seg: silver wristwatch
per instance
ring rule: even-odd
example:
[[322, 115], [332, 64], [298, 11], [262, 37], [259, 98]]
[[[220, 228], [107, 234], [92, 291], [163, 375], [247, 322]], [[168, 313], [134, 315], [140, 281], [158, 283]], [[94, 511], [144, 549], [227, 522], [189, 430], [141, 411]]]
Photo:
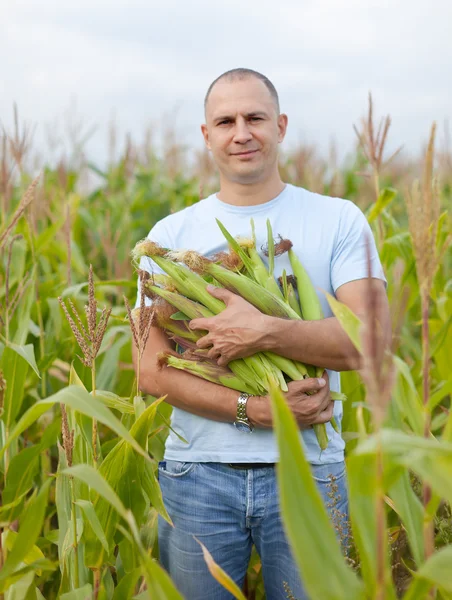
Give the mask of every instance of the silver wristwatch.
[[245, 393], [241, 393], [237, 401], [237, 406], [236, 419], [234, 425], [237, 430], [247, 432], [252, 432], [254, 428], [247, 416], [246, 409], [247, 402], [250, 396], [249, 394]]

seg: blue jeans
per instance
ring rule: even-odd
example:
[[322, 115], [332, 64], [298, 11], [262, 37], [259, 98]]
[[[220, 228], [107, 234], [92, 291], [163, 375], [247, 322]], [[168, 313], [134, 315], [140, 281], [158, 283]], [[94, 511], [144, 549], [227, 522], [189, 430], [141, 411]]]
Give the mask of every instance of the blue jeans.
[[[160, 561], [186, 600], [228, 600], [234, 597], [211, 576], [204, 560], [202, 550], [194, 536], [205, 545], [219, 566], [242, 588], [253, 544], [260, 556], [267, 600], [287, 600], [286, 584], [297, 600], [308, 599], [304, 589], [284, 531], [280, 515], [275, 467], [239, 470], [222, 463], [194, 463], [174, 461], [164, 461], [159, 464], [159, 479], [165, 506], [174, 524], [174, 528], [159, 516], [159, 537]], [[331, 519], [339, 513], [347, 515], [348, 507], [344, 462], [312, 466], [313, 474], [325, 503], [330, 510]], [[331, 489], [331, 474], [335, 479], [336, 490]], [[332, 502], [332, 491], [337, 499]]]

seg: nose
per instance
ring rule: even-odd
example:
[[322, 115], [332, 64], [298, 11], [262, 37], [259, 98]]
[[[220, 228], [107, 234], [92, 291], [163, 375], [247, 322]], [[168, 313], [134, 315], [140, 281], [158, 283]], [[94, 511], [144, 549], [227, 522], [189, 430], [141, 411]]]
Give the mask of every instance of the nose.
[[243, 119], [237, 119], [235, 125], [235, 129], [234, 134], [233, 141], [239, 144], [244, 144], [251, 140], [252, 136], [247, 124], [247, 122]]

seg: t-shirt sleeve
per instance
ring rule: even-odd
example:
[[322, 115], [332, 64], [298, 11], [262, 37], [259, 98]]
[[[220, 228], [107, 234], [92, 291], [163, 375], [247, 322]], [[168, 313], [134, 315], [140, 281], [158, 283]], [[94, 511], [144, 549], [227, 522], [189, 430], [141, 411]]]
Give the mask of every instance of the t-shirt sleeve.
[[362, 211], [351, 201], [347, 201], [341, 212], [340, 222], [331, 262], [331, 281], [334, 292], [342, 285], [351, 281], [368, 277], [368, 266], [366, 246], [368, 239], [370, 254], [371, 276], [387, 283], [377, 250], [373, 234], [368, 222]]
[[[171, 242], [164, 226], [159, 221], [151, 230], [146, 238], [166, 248], [171, 248]], [[151, 259], [147, 257], [141, 257], [139, 265], [139, 269], [148, 272], [150, 275], [155, 274], [162, 274], [164, 273], [160, 267]], [[140, 280], [138, 277], [137, 284], [137, 296], [135, 305], [135, 309], [140, 306], [140, 301], [141, 289]], [[152, 300], [145, 296], [145, 305], [148, 306], [152, 305]]]

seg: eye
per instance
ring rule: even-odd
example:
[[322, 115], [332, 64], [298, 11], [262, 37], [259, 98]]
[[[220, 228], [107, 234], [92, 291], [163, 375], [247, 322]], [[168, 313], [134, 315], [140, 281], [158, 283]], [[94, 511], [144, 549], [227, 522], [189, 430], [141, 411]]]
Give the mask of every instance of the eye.
[[222, 125], [231, 123], [230, 122], [230, 120], [228, 119], [226, 119], [222, 121], [217, 124], [218, 125]]
[[260, 117], [254, 116], [256, 117], [251, 117], [251, 120], [254, 121], [259, 121], [263, 119]]

